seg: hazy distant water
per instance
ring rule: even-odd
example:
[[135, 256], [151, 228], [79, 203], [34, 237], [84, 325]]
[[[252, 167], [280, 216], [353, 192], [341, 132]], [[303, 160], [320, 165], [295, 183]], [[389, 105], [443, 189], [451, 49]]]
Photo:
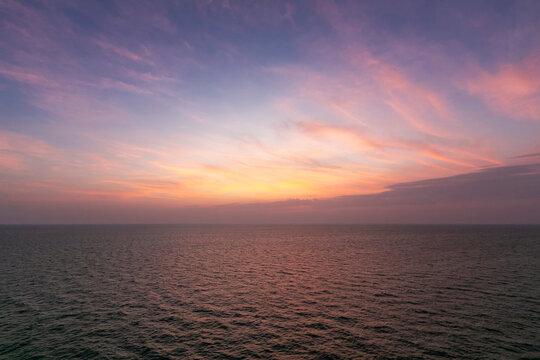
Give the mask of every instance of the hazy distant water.
[[540, 358], [540, 227], [372, 226], [76, 226], [16, 227], [0, 226], [0, 358], [100, 358], [259, 359], [460, 358], [512, 359]]

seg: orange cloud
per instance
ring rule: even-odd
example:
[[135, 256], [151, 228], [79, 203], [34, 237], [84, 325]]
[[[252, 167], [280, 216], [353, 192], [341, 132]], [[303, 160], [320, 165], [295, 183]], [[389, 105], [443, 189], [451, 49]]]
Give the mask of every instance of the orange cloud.
[[366, 135], [361, 129], [337, 125], [322, 124], [314, 122], [301, 122], [297, 124], [301, 132], [309, 136], [318, 137], [322, 137], [335, 142], [334, 146], [339, 146], [338, 143], [344, 144], [345, 143], [351, 144], [356, 151], [363, 152], [366, 148], [372, 150], [376, 156], [371, 156], [376, 162], [383, 163], [387, 163], [386, 159], [391, 159], [399, 156], [399, 152], [407, 152], [413, 154], [407, 156], [405, 159], [423, 162], [422, 158], [425, 158], [459, 166], [460, 167], [476, 167], [482, 163], [497, 164], [502, 163], [486, 154], [486, 150], [478, 146], [470, 145], [465, 146], [461, 149], [456, 146], [447, 146], [428, 142], [397, 139], [376, 140]]
[[350, 126], [340, 126], [309, 122], [300, 122], [296, 124], [303, 132], [308, 134], [324, 136], [347, 142], [351, 142], [364, 148], [380, 150], [385, 146], [378, 141], [364, 134], [357, 128]]

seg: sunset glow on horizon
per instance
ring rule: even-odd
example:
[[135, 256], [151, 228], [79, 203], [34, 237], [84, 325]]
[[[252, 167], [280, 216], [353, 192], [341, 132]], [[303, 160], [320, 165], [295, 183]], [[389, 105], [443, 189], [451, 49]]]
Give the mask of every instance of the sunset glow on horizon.
[[[270, 205], [248, 221], [264, 221], [275, 205], [302, 200], [273, 220], [280, 221], [295, 213], [294, 220], [324, 222], [323, 210], [312, 208], [310, 200], [323, 201], [324, 212], [334, 208], [332, 201], [353, 196], [379, 196], [412, 188], [411, 184], [432, 179], [480, 179], [484, 185], [491, 175], [498, 185], [519, 175], [526, 174], [519, 192], [540, 178], [540, 87], [540, 1], [435, 2], [283, 1], [242, 2], [236, 1], [110, 1], [4, 1], [0, 2], [0, 223], [65, 222], [126, 222], [241, 221], [250, 210], [242, 210], [237, 217], [215, 217], [221, 206]], [[540, 204], [538, 189], [506, 197], [500, 189], [493, 197], [486, 195], [470, 204], [479, 221], [539, 221], [537, 217], [522, 217]], [[392, 216], [373, 203], [362, 220], [400, 222], [400, 216], [414, 210], [413, 199], [406, 206], [392, 203]], [[194, 218], [162, 215], [175, 208], [203, 211]], [[490, 212], [495, 205], [510, 209], [516, 218]], [[448, 214], [460, 214], [448, 194]], [[334, 221], [347, 212], [334, 211]], [[212, 209], [207, 218], [202, 208]]]

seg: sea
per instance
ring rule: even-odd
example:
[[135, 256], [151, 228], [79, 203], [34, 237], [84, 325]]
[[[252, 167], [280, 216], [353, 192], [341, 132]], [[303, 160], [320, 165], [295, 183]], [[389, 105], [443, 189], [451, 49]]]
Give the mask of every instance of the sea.
[[540, 359], [540, 226], [367, 225], [101, 225], [51, 226], [0, 226], [0, 359]]

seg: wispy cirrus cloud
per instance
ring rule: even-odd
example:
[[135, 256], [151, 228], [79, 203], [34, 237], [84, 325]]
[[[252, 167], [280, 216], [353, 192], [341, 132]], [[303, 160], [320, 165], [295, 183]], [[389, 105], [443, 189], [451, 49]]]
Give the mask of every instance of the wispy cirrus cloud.
[[496, 71], [492, 72], [481, 70], [474, 74], [466, 82], [467, 90], [472, 94], [481, 98], [492, 108], [496, 111], [501, 112], [508, 116], [519, 119], [523, 119], [540, 120], [540, 52], [529, 55], [527, 58], [517, 63], [509, 63], [500, 65]]
[[3, 68], [5, 69], [0, 69], [0, 75], [7, 77], [11, 79], [19, 82], [32, 84], [37, 85], [50, 87], [53, 86], [58, 86], [55, 82], [50, 80], [42, 74], [37, 73], [26, 72], [25, 69], [7, 69]]
[[55, 154], [58, 154], [59, 150], [43, 141], [30, 136], [7, 131], [0, 131], [0, 152], [5, 156], [11, 156], [12, 162], [17, 164], [17, 168], [24, 168], [25, 159], [34, 158], [42, 158], [40, 159], [54, 158]]
[[148, 88], [142, 87], [137, 86], [132, 84], [121, 81], [108, 79], [101, 79], [100, 86], [101, 84], [101, 88], [110, 89], [114, 89], [122, 91], [130, 92], [138, 94], [143, 94], [148, 95], [153, 93]]
[[105, 41], [94, 39], [94, 43], [102, 49], [111, 52], [115, 54], [133, 61], [142, 63], [153, 66], [156, 64], [154, 62], [124, 48], [117, 46]]
[[[403, 165], [415, 169], [419, 165], [439, 168], [439, 175], [451, 175], [463, 170], [502, 163], [490, 149], [491, 138], [472, 139], [454, 129], [464, 123], [444, 94], [419, 81], [412, 79], [406, 67], [399, 67], [373, 55], [368, 50], [355, 47], [334, 57], [334, 61], [340, 61], [340, 66], [333, 66], [329, 71], [322, 73], [306, 66], [275, 68], [267, 68], [269, 72], [292, 79], [293, 89], [289, 92], [290, 96], [278, 102], [278, 107], [289, 119], [287, 128], [298, 131], [303, 136], [318, 139], [344, 151], [351, 157], [360, 156], [370, 164], [378, 164], [389, 171], [403, 171]], [[330, 47], [325, 52], [337, 53]], [[306, 116], [306, 107], [311, 112]], [[318, 54], [324, 54], [317, 48]]]

